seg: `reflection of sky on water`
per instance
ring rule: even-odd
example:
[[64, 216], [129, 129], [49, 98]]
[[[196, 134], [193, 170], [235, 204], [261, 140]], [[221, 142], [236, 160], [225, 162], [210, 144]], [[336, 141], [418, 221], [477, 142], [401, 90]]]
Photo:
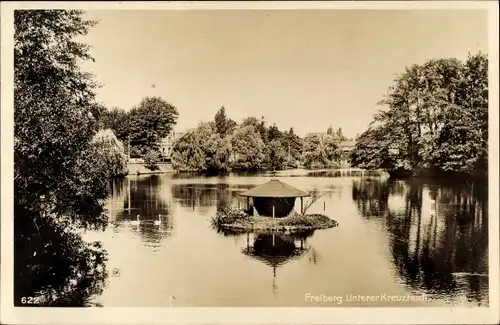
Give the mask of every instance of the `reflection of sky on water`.
[[[408, 293], [429, 294], [442, 305], [445, 301], [475, 305], [488, 303], [487, 230], [486, 196], [478, 185], [474, 188], [459, 185], [434, 182], [395, 181], [382, 177], [344, 177], [312, 174], [281, 179], [287, 183], [304, 190], [318, 190], [325, 195], [310, 207], [308, 213], [323, 213], [339, 222], [339, 227], [315, 232], [305, 237], [300, 248], [300, 241], [274, 235], [276, 251], [272, 250], [272, 236], [260, 234], [220, 233], [210, 228], [210, 219], [220, 204], [245, 207], [246, 199], [239, 197], [239, 193], [269, 180], [269, 176], [258, 174], [243, 177], [235, 174], [213, 177], [200, 177], [192, 174], [185, 177], [178, 175], [132, 176], [113, 184], [114, 191], [108, 202], [111, 227], [102, 237], [110, 253], [110, 264], [117, 275], [101, 298], [103, 305], [166, 306], [170, 293], [178, 293], [176, 304], [180, 306], [311, 306], [303, 301], [304, 292], [316, 292], [335, 295], [352, 294]], [[151, 297], [139, 301], [129, 294], [146, 295], [146, 288]], [[138, 225], [130, 224], [138, 213], [145, 222]], [[153, 223], [158, 214], [164, 215], [162, 226]], [[273, 261], [282, 261], [273, 266]], [[432, 197], [437, 203], [431, 204]], [[209, 297], [205, 292], [213, 292]]]

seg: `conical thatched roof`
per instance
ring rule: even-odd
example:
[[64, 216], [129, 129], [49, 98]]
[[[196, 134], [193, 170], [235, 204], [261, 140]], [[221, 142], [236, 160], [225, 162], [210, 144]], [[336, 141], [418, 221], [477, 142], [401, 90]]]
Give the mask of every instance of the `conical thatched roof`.
[[261, 185], [255, 187], [245, 192], [240, 194], [241, 196], [256, 197], [276, 197], [274, 198], [283, 197], [306, 197], [310, 195], [307, 192], [300, 190], [282, 182], [277, 179], [273, 179], [268, 182]]

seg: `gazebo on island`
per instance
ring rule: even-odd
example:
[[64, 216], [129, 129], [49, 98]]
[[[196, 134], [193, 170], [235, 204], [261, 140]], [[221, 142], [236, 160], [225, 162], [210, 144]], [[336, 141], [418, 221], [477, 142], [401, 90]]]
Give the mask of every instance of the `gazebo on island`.
[[[279, 218], [288, 216], [294, 207], [296, 198], [300, 198], [301, 202], [301, 213], [303, 213], [303, 198], [310, 196], [307, 192], [300, 190], [282, 182], [274, 177], [269, 181], [261, 185], [255, 187], [247, 191], [240, 194], [240, 196], [247, 197], [247, 208], [250, 209], [250, 198], [252, 198], [253, 206], [259, 215]], [[251, 214], [254, 215], [253, 208]]]

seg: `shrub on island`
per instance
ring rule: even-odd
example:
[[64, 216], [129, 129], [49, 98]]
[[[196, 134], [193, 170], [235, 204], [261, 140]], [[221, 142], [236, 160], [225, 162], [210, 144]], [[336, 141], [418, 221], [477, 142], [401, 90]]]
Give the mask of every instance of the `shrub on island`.
[[216, 216], [212, 218], [212, 226], [217, 229], [239, 229], [251, 231], [252, 230], [281, 230], [286, 231], [324, 229], [338, 226], [338, 222], [329, 218], [325, 215], [319, 214], [314, 214], [304, 215], [296, 214], [281, 218], [275, 218], [259, 216], [251, 216], [246, 211], [239, 209], [235, 209], [228, 207], [223, 207], [217, 211]]

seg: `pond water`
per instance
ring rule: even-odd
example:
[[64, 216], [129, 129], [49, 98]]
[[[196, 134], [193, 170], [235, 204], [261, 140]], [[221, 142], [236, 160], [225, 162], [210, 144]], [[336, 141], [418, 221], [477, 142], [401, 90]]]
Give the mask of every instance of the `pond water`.
[[[103, 232], [88, 234], [89, 238], [101, 240], [109, 255], [107, 266], [110, 273], [103, 293], [93, 299], [102, 306], [177, 307], [249, 307], [288, 306], [292, 307], [403, 306], [488, 306], [488, 237], [487, 188], [484, 184], [453, 183], [433, 180], [393, 180], [386, 177], [323, 171], [296, 171], [277, 173], [280, 180], [305, 191], [318, 190], [324, 195], [309, 208], [308, 213], [322, 213], [339, 222], [339, 227], [292, 235], [261, 233], [241, 234], [219, 233], [211, 227], [210, 220], [216, 213], [218, 205], [230, 203], [234, 207], [246, 205], [246, 198], [239, 198], [239, 193], [269, 180], [271, 175], [262, 174], [209, 177], [172, 174], [133, 176], [113, 182], [113, 192], [107, 203], [111, 225]], [[159, 213], [163, 216], [161, 225], [153, 224]], [[138, 214], [141, 220], [138, 225], [132, 223]]]

